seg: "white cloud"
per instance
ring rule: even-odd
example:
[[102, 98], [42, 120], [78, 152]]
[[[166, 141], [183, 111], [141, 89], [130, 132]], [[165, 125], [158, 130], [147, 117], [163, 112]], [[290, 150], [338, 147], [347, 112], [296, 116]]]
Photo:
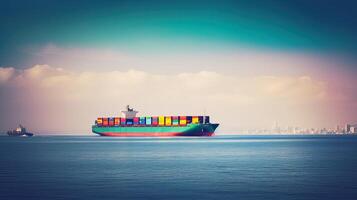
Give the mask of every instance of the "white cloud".
[[311, 77], [307, 76], [241, 76], [234, 74], [226, 74], [210, 71], [202, 71], [195, 73], [161, 74], [135, 70], [121, 71], [71, 71], [46, 65], [37, 65], [24, 70], [16, 70], [12, 68], [0, 68], [0, 78], [2, 119], [1, 128], [8, 128], [19, 120], [24, 122], [34, 130], [54, 132], [89, 132], [90, 125], [97, 116], [107, 116], [118, 115], [120, 110], [129, 103], [141, 111], [142, 115], [196, 115], [206, 113], [212, 115], [212, 120], [222, 123], [221, 132], [231, 132], [241, 128], [268, 127], [277, 120], [284, 124], [310, 125], [324, 120], [319, 110], [323, 108], [328, 97], [326, 83], [315, 80]]
[[211, 71], [223, 73], [233, 73], [242, 75], [279, 75], [300, 76], [308, 74], [320, 77], [333, 72], [331, 70], [340, 69], [340, 66], [345, 64], [327, 56], [305, 54], [294, 52], [286, 52], [261, 49], [255, 49], [239, 48], [222, 51], [222, 49], [202, 49], [202, 51], [193, 51], [189, 49], [180, 52], [172, 51], [160, 52], [156, 51], [148, 52], [149, 51], [142, 52], [118, 49], [98, 48], [61, 47], [52, 44], [36, 49], [27, 50], [32, 54], [32, 61], [29, 63], [45, 63], [52, 66], [67, 68], [80, 72], [89, 70], [98, 71], [116, 71], [114, 70], [126, 71], [129, 69], [135, 69], [148, 72], [169, 74], [174, 73], [207, 71]]

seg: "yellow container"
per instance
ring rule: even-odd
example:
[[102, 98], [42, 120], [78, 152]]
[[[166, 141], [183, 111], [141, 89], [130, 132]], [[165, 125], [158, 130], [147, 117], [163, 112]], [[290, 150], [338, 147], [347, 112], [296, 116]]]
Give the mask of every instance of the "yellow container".
[[196, 115], [195, 117], [192, 117], [192, 124], [198, 124], [199, 123], [199, 119]]
[[180, 119], [179, 124], [179, 125], [184, 126], [187, 124], [187, 120], [185, 119]]
[[165, 124], [165, 117], [163, 116], [159, 116], [158, 118], [158, 122], [159, 126], [164, 126]]
[[167, 126], [171, 126], [172, 125], [172, 121], [170, 116], [166, 116], [168, 117], [165, 117], [165, 125]]

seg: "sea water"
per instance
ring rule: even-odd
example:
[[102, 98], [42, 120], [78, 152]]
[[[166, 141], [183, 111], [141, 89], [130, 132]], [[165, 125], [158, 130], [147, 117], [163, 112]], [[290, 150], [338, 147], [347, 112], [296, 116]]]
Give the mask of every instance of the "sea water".
[[353, 136], [224, 136], [188, 138], [115, 138], [91, 136], [36, 136], [31, 138], [9, 137], [0, 137], [0, 199], [163, 199], [255, 199], [280, 199], [284, 200], [295, 199], [357, 199], [357, 137]]

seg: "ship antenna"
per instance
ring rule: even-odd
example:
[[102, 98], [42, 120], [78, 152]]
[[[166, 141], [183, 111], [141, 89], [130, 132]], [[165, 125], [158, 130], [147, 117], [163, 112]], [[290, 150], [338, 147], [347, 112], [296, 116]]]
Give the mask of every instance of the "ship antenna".
[[128, 112], [135, 110], [133, 109], [129, 107], [131, 106], [127, 105], [127, 111], [130, 111]]

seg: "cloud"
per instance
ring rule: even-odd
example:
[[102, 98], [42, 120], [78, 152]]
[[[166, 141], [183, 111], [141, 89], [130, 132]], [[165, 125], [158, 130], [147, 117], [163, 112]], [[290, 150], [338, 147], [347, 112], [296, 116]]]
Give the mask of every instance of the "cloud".
[[202, 49], [192, 49], [188, 48], [180, 51], [142, 51], [144, 52], [129, 50], [108, 48], [68, 47], [64, 47], [53, 44], [49, 44], [40, 48], [26, 49], [31, 55], [32, 59], [30, 63], [45, 63], [49, 65], [75, 70], [79, 72], [88, 70], [103, 71], [116, 71], [114, 70], [126, 71], [132, 69], [155, 73], [179, 73], [188, 72], [211, 71], [229, 74], [232, 73], [243, 75], [256, 76], [276, 75], [281, 76], [299, 76], [308, 75], [320, 78], [328, 75], [341, 69], [346, 64], [334, 57], [334, 55], [321, 55], [298, 52], [279, 51], [268, 49], [252, 49], [240, 47], [234, 48], [224, 48], [211, 46], [210, 48]]
[[17, 70], [13, 68], [0, 68], [1, 114], [2, 122], [0, 123], [2, 130], [23, 122], [36, 131], [47, 132], [89, 133], [94, 119], [99, 116], [112, 116], [119, 115], [121, 109], [130, 104], [140, 111], [142, 115], [192, 115], [211, 114], [212, 120], [222, 123], [220, 132], [232, 132], [244, 128], [268, 127], [276, 121], [289, 125], [300, 125], [309, 126], [315, 123], [322, 125], [326, 122], [326, 106], [331, 99], [328, 84], [308, 76], [240, 76], [236, 74], [227, 74], [210, 71], [206, 71], [171, 74], [163, 74], [136, 70], [118, 71], [72, 71], [47, 65], [37, 65], [23, 70]]
[[6, 68], [0, 68], [0, 84], [3, 83], [7, 82], [10, 79], [14, 76], [16, 70], [14, 68], [10, 67]]

